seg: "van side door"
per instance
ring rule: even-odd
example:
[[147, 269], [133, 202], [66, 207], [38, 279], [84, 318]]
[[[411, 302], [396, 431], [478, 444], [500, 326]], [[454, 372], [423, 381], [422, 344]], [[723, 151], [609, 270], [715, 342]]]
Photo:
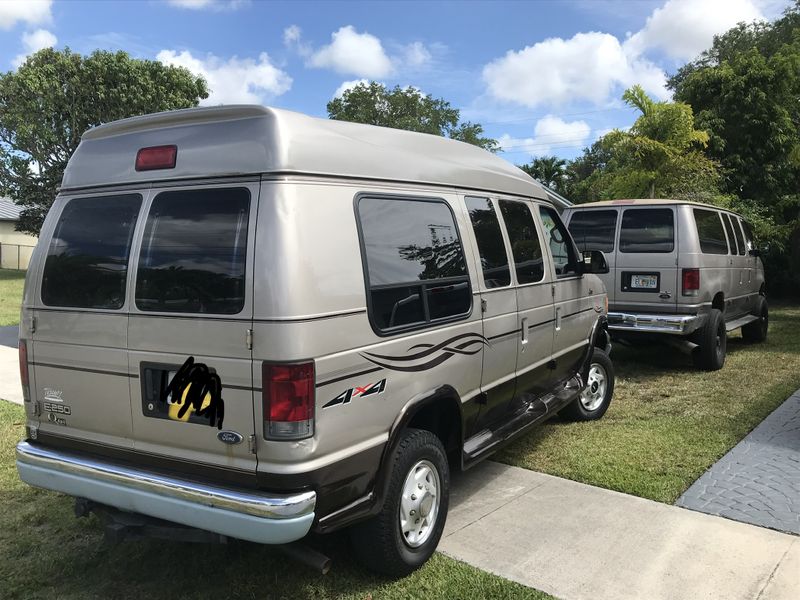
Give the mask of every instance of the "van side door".
[[730, 299], [728, 309], [730, 313], [729, 318], [744, 314], [747, 310], [748, 284], [743, 248], [743, 242], [739, 228], [728, 213], [720, 212], [729, 246], [729, 288], [726, 292], [726, 296]]
[[[532, 212], [535, 206], [532, 202], [500, 199], [499, 205], [509, 239], [514, 265], [518, 318], [515, 334], [518, 345], [516, 373], [517, 377], [516, 391], [508, 412], [513, 413], [519, 410], [529, 410], [531, 400], [540, 397], [550, 390], [550, 361], [552, 354], [554, 318], [550, 271], [546, 262], [541, 235]], [[545, 405], [533, 405], [533, 410], [546, 411]]]
[[590, 288], [589, 280], [582, 275], [578, 265], [579, 255], [571, 237], [555, 209], [545, 205], [539, 205], [538, 210], [542, 225], [547, 249], [551, 257], [551, 271], [555, 319], [551, 384], [554, 385], [569, 378], [577, 372], [597, 316], [595, 310], [595, 294], [601, 294], [603, 290]]
[[496, 202], [486, 197], [466, 196], [465, 201], [477, 247], [483, 284], [479, 285], [483, 324], [483, 334], [492, 347], [484, 349], [481, 380], [482, 404], [472, 429], [473, 433], [489, 427], [505, 418], [515, 391], [517, 358], [519, 343], [516, 290], [512, 283], [510, 264], [506, 235], [501, 226]]

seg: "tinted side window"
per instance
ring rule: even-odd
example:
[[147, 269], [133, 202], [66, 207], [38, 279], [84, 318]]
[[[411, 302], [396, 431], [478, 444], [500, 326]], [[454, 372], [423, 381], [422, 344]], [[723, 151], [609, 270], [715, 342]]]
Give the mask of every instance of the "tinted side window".
[[41, 291], [42, 300], [45, 305], [54, 306], [100, 309], [120, 309], [124, 304], [129, 256], [134, 230], [142, 200], [140, 195], [121, 195], [104, 197], [71, 199], [65, 206], [53, 233], [44, 267]]
[[519, 284], [531, 283], [541, 281], [544, 277], [544, 271], [541, 247], [533, 218], [529, 208], [525, 203], [501, 200], [499, 204], [509, 237], [517, 278]]
[[548, 241], [557, 276], [573, 275], [577, 273], [577, 260], [575, 250], [569, 233], [555, 210], [541, 205], [539, 209], [545, 232], [545, 236]]
[[596, 250], [606, 252], [614, 252], [614, 240], [616, 231], [617, 215], [617, 210], [578, 210], [573, 215], [569, 224], [569, 230], [578, 247], [582, 251]]
[[249, 190], [241, 188], [218, 188], [162, 192], [154, 199], [147, 220], [139, 260], [136, 285], [136, 305], [140, 310], [210, 314], [237, 314], [243, 309], [245, 297], [245, 270], [250, 200]]
[[728, 249], [721, 219], [719, 213], [710, 210], [700, 209], [693, 209], [697, 232], [700, 243], [701, 252], [707, 254], [728, 254]]
[[751, 227], [749, 223], [743, 219], [739, 222], [741, 222], [742, 227], [746, 242], [747, 250], [749, 251], [755, 249], [755, 245], [753, 232]]
[[502, 235], [498, 217], [490, 200], [483, 198], [467, 197], [465, 201], [468, 209], [480, 256], [484, 281], [487, 288], [503, 287], [510, 285], [511, 280], [506, 247]]
[[725, 213], [721, 213], [721, 215], [726, 235], [728, 240], [728, 244], [730, 247], [730, 253], [735, 255], [738, 251], [737, 242], [735, 237], [729, 216]]
[[674, 251], [674, 214], [671, 209], [651, 208], [646, 209], [628, 209], [623, 212], [619, 244], [621, 252], [632, 253], [668, 253]]
[[445, 202], [390, 198], [362, 197], [357, 204], [366, 263], [368, 292], [370, 296], [370, 315], [375, 326], [382, 331], [423, 325], [429, 322], [463, 316], [469, 313], [471, 306], [471, 291], [461, 242], [452, 212]]
[[737, 217], [729, 215], [732, 225], [739, 255], [745, 255], [746, 253], [745, 243], [741, 228]]

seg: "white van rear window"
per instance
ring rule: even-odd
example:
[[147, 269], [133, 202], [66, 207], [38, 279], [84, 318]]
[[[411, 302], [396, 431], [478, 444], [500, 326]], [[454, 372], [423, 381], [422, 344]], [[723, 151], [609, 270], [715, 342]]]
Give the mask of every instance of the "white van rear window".
[[619, 244], [619, 251], [626, 253], [671, 253], [674, 249], [674, 214], [671, 208], [642, 208], [640, 209], [628, 209], [623, 212]]
[[141, 311], [152, 311], [213, 314], [237, 314], [243, 309], [245, 297], [245, 272], [250, 200], [249, 190], [243, 188], [214, 188], [161, 192], [153, 201], [146, 224], [138, 266], [136, 286], [136, 305]]
[[64, 207], [50, 242], [44, 268], [41, 289], [42, 302], [47, 306], [95, 309], [119, 309], [124, 305], [129, 256], [134, 231], [142, 199], [138, 194], [70, 199]]

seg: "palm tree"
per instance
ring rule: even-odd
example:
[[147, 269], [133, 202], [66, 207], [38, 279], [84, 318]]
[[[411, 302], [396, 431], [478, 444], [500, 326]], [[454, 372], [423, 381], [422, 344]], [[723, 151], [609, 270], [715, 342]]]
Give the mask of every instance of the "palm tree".
[[565, 170], [566, 166], [566, 160], [554, 156], [535, 157], [530, 164], [520, 166], [521, 169], [544, 185], [559, 193], [563, 193], [563, 188], [566, 174]]

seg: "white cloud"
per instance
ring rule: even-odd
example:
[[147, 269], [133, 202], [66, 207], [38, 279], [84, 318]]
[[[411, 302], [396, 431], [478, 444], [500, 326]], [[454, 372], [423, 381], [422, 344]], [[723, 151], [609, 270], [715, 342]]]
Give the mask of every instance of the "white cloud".
[[351, 74], [358, 77], [375, 78], [385, 77], [391, 73], [393, 69], [392, 63], [383, 48], [380, 39], [368, 33], [359, 33], [349, 24], [332, 33], [332, 40], [330, 44], [321, 48], [312, 54], [307, 62], [307, 66], [318, 68], [329, 68], [341, 74]]
[[423, 66], [431, 61], [432, 57], [430, 52], [423, 43], [418, 41], [412, 43], [405, 47], [402, 57], [400, 57], [396, 60], [403, 62], [406, 66], [416, 68]]
[[692, 59], [711, 46], [714, 35], [723, 33], [742, 21], [747, 22], [764, 19], [764, 15], [753, 0], [668, 0], [662, 7], [656, 8], [648, 18], [644, 27], [629, 38], [624, 45], [629, 54], [639, 55], [648, 50], [657, 49], [663, 50], [669, 57], [682, 60]]
[[207, 80], [210, 90], [210, 96], [201, 103], [207, 105], [242, 103], [263, 103], [266, 99], [281, 95], [291, 88], [292, 79], [289, 75], [272, 64], [267, 53], [261, 53], [257, 60], [250, 58], [239, 59], [235, 56], [225, 60], [210, 54], [204, 59], [194, 57], [189, 51], [178, 52], [171, 50], [161, 50], [155, 59], [166, 64], [185, 67], [195, 74], [201, 75]]
[[627, 87], [638, 82], [648, 92], [660, 98], [667, 98], [664, 71], [644, 58], [628, 55], [616, 37], [605, 32], [576, 33], [571, 39], [550, 38], [518, 51], [508, 51], [504, 57], [495, 60], [484, 67], [483, 74], [489, 93], [497, 99], [514, 102], [529, 107], [586, 101], [603, 104], [618, 87]]
[[50, 23], [52, 20], [52, 15], [51, 10], [52, 0], [0, 0], [0, 29], [9, 30], [18, 22], [22, 22], [31, 25]]
[[56, 36], [49, 31], [44, 29], [39, 29], [33, 32], [27, 32], [22, 35], [22, 40], [24, 52], [18, 55], [13, 59], [12, 64], [17, 68], [24, 62], [28, 55], [32, 54], [42, 49], [54, 46], [57, 42]]
[[338, 87], [334, 93], [333, 98], [337, 98], [343, 96], [344, 93], [360, 84], [367, 84], [370, 82], [366, 79], [354, 79], [356, 80], [345, 81]]
[[283, 30], [283, 42], [286, 47], [290, 49], [294, 49], [300, 56], [307, 57], [311, 55], [312, 51], [311, 46], [302, 40], [302, 31], [300, 27], [296, 25], [291, 25]]
[[581, 120], [567, 122], [556, 116], [548, 115], [538, 120], [534, 128], [534, 136], [527, 138], [514, 138], [507, 134], [502, 135], [498, 141], [503, 150], [514, 153], [527, 153], [533, 156], [542, 156], [557, 154], [559, 149], [568, 148], [576, 148], [585, 146], [591, 134], [591, 128], [585, 121]]
[[248, 0], [167, 0], [168, 4], [177, 8], [192, 10], [234, 10], [246, 4]]

